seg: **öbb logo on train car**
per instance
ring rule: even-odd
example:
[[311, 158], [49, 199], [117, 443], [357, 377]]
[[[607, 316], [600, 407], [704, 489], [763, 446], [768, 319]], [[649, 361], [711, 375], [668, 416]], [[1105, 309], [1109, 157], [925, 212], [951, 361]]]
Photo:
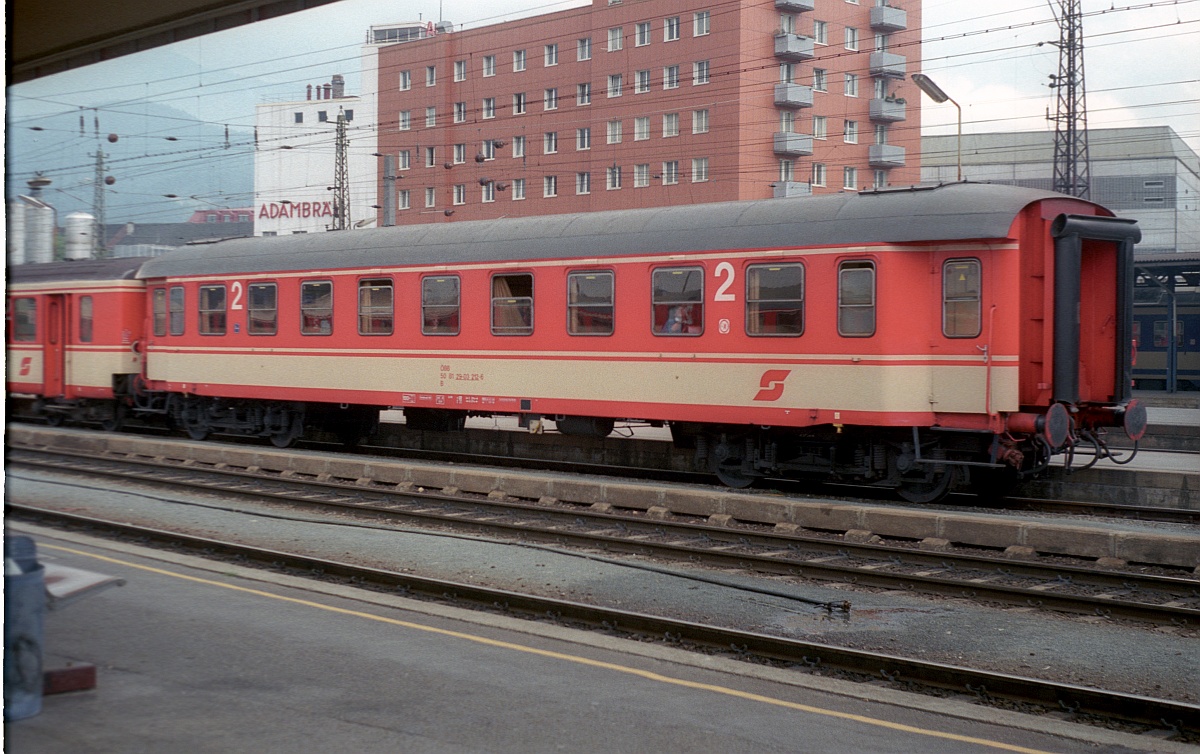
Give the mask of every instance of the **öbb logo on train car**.
[[19, 369], [19, 376], [30, 376], [32, 369], [32, 357], [25, 356], [21, 361]]
[[755, 401], [761, 401], [768, 402], [777, 400], [782, 396], [787, 378], [790, 374], [790, 370], [776, 370], [765, 371], [760, 380], [760, 387], [762, 388], [753, 399]]

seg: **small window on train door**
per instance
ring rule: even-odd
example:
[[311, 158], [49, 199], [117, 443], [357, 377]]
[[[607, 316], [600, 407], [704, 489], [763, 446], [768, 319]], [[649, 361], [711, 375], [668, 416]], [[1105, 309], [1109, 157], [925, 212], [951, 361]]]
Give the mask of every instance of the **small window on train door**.
[[874, 262], [863, 260], [844, 261], [839, 265], [838, 290], [838, 333], [846, 337], [867, 337], [875, 334], [876, 324], [875, 268]]
[[301, 283], [301, 333], [308, 335], [332, 335], [333, 289], [331, 281], [309, 281]]
[[943, 268], [943, 334], [949, 338], [974, 338], [981, 334], [981, 266], [978, 259], [955, 259], [946, 261]]
[[33, 298], [19, 298], [14, 300], [12, 307], [12, 314], [11, 335], [14, 342], [35, 342], [37, 335], [37, 300]]
[[569, 272], [567, 280], [568, 286], [568, 310], [567, 325], [568, 333], [572, 335], [611, 335], [614, 331], [614, 273], [606, 271]]
[[94, 336], [94, 322], [93, 299], [91, 296], [82, 296], [79, 300], [79, 341], [82, 343], [89, 343], [93, 342]]
[[390, 335], [393, 331], [393, 285], [391, 279], [365, 279], [359, 281], [359, 302], [358, 307], [359, 335]]
[[460, 281], [458, 276], [430, 276], [422, 279], [422, 333], [426, 335], [458, 335], [460, 328]]
[[185, 289], [181, 286], [171, 286], [169, 294], [169, 334], [174, 336], [179, 335], [183, 335], [185, 331]]
[[531, 335], [533, 331], [533, 275], [525, 273], [520, 274], [497, 275], [492, 278], [491, 330], [493, 335]]
[[673, 267], [654, 269], [652, 277], [652, 332], [657, 335], [685, 335], [696, 336], [703, 333], [703, 285], [704, 271], [702, 267]]
[[160, 337], [167, 335], [168, 310], [167, 305], [167, 290], [164, 288], [153, 289], [152, 299], [153, 334]]
[[213, 286], [200, 286], [199, 291], [199, 332], [203, 335], [224, 335], [226, 331], [226, 289], [224, 285], [215, 285]]
[[256, 283], [248, 285], [248, 335], [273, 335], [277, 333], [278, 323], [277, 283]]
[[747, 271], [746, 294], [746, 332], [752, 336], [798, 337], [804, 333], [804, 292], [805, 272], [803, 264], [765, 264], [748, 266]]

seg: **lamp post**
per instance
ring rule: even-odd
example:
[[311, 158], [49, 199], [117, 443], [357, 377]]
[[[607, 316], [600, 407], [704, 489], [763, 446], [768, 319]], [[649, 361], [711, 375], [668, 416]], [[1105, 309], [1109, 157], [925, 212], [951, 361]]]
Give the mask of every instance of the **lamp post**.
[[957, 179], [960, 183], [963, 179], [962, 168], [962, 115], [961, 106], [951, 98], [934, 82], [927, 75], [920, 73], [915, 73], [910, 76], [913, 83], [936, 103], [940, 104], [948, 101], [956, 107], [958, 115], [957, 148]]

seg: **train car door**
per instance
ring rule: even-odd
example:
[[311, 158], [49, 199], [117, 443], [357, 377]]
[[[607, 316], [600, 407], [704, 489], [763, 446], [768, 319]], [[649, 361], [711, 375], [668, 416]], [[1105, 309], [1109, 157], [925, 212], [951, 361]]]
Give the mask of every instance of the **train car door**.
[[46, 398], [61, 398], [64, 393], [66, 361], [66, 349], [69, 333], [69, 321], [66, 310], [66, 297], [61, 294], [53, 294], [46, 297], [46, 307], [44, 339], [43, 394]]

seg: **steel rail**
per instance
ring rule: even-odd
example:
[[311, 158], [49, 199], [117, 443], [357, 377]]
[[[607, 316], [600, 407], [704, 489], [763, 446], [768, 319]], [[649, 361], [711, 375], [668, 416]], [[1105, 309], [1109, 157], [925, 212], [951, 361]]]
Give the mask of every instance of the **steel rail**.
[[901, 687], [924, 686], [957, 692], [986, 702], [1013, 701], [1039, 705], [1052, 711], [1099, 717], [1182, 733], [1200, 732], [1200, 705], [907, 658], [773, 636], [493, 588], [429, 578], [202, 537], [9, 503], [5, 507], [8, 514], [137, 539], [141, 543], [192, 550], [206, 557], [218, 556], [242, 559], [268, 567], [297, 569], [411, 596], [470, 604], [484, 610], [498, 610], [526, 618], [580, 623], [610, 632], [714, 649], [751, 661], [783, 662], [802, 668], [841, 671], [887, 681]]

